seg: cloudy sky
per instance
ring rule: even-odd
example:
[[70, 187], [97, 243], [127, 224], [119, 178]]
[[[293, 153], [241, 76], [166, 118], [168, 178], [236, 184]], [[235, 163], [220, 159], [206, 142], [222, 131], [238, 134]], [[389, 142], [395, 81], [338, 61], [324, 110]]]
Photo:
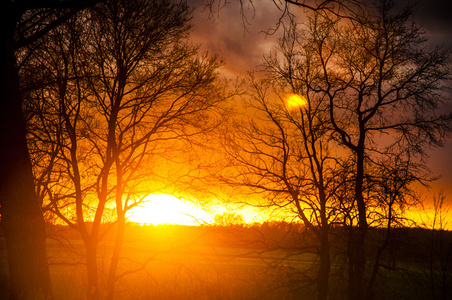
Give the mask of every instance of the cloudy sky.
[[[200, 4], [203, 0], [188, 0], [197, 7], [194, 14], [194, 29], [192, 37], [194, 41], [202, 43], [204, 49], [225, 59], [227, 69], [236, 72], [245, 72], [259, 65], [263, 56], [271, 50], [277, 38], [281, 33], [281, 29], [273, 35], [268, 35], [264, 33], [274, 28], [281, 14], [272, 0], [261, 0], [253, 1], [254, 8], [244, 0], [244, 13], [248, 21], [245, 29], [240, 10], [239, 0], [231, 0], [228, 5], [212, 15], [213, 18], [209, 18], [210, 13], [208, 9], [204, 9]], [[452, 0], [396, 0], [397, 5], [412, 4], [417, 3], [415, 16], [415, 20], [425, 28], [432, 43], [437, 44], [445, 43], [452, 47], [452, 5]]]
[[[243, 14], [248, 20], [242, 19], [239, 2], [234, 0], [216, 13], [211, 13], [208, 8], [203, 9], [202, 5], [197, 7], [194, 14], [194, 27], [192, 37], [194, 41], [203, 45], [203, 49], [224, 59], [226, 71], [238, 74], [245, 74], [246, 72], [256, 68], [261, 62], [264, 55], [268, 53], [274, 46], [281, 31], [276, 32], [276, 34], [270, 35], [264, 33], [275, 26], [281, 13], [270, 0], [264, 0], [254, 3], [254, 7], [245, 5]], [[191, 0], [194, 2], [202, 2], [199, 0]]]
[[[242, 20], [239, 0], [231, 0], [229, 4], [212, 16], [209, 10], [198, 6], [194, 13], [194, 26], [192, 38], [196, 43], [202, 43], [202, 48], [212, 54], [219, 55], [225, 62], [224, 71], [231, 74], [244, 74], [248, 71], [257, 69], [261, 63], [263, 56], [273, 50], [278, 37], [282, 34], [280, 29], [274, 35], [269, 35], [264, 32], [274, 28], [281, 14], [271, 0], [261, 0], [253, 1], [254, 9], [249, 5], [245, 4], [244, 11], [247, 21]], [[396, 0], [397, 4], [417, 4], [415, 15], [415, 20], [424, 27], [429, 37], [429, 42], [436, 45], [444, 44], [452, 48], [452, 1], [448, 0]], [[446, 144], [446, 148], [436, 149], [430, 152], [429, 166], [435, 174], [444, 176], [432, 186], [435, 190], [444, 189], [449, 196], [448, 200], [452, 204], [452, 137]], [[452, 88], [449, 93], [451, 98], [449, 107], [452, 107]], [[199, 4], [203, 0], [190, 0], [195, 4]]]

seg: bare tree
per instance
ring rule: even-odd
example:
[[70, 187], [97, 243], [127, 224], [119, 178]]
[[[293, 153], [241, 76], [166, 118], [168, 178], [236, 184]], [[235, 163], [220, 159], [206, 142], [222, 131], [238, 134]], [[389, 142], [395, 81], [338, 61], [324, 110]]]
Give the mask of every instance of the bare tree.
[[[369, 219], [373, 207], [378, 207], [384, 203], [373, 205], [377, 199], [375, 182], [379, 174], [398, 174], [401, 165], [408, 175], [409, 182], [430, 180], [424, 161], [414, 158], [424, 156], [426, 147], [441, 146], [444, 139], [451, 129], [451, 114], [440, 109], [447, 98], [441, 92], [450, 76], [448, 65], [448, 52], [444, 49], [429, 49], [425, 44], [426, 40], [418, 26], [409, 23], [410, 9], [395, 10], [392, 1], [379, 1], [373, 6], [369, 5], [366, 10], [358, 11], [354, 18], [346, 21], [334, 14], [315, 13], [308, 26], [307, 35], [300, 40], [299, 52], [292, 52], [293, 62], [282, 66], [281, 76], [285, 78], [289, 87], [298, 81], [298, 70], [316, 70], [316, 77], [309, 87], [328, 102], [327, 122], [332, 127], [334, 139], [353, 163], [354, 196], [351, 200], [359, 218], [350, 236], [349, 269], [349, 299], [364, 299], [366, 257], [365, 243]], [[392, 164], [396, 159], [402, 163]]]
[[[50, 34], [48, 42], [32, 54], [41, 69], [47, 69], [52, 79], [46, 87], [30, 92], [38, 111], [31, 111], [30, 130], [34, 138], [30, 140], [30, 147], [37, 158], [46, 157], [45, 161], [54, 161], [51, 178], [44, 180], [45, 204], [66, 223], [79, 231], [85, 244], [88, 281], [87, 298], [99, 298], [97, 255], [97, 245], [102, 236], [101, 223], [107, 221], [114, 222], [118, 229], [107, 281], [108, 298], [113, 298], [127, 211], [135, 206], [166, 177], [162, 162], [183, 154], [195, 142], [194, 138], [216, 126], [224, 97], [224, 89], [218, 80], [216, 70], [220, 66], [216, 59], [197, 55], [197, 48], [185, 42], [189, 27], [190, 11], [184, 2], [138, 0], [134, 1], [111, 1], [86, 12], [82, 20], [76, 19]], [[36, 171], [38, 179], [49, 172], [37, 162]]]
[[215, 225], [220, 226], [226, 227], [227, 226], [236, 226], [236, 225], [240, 226], [244, 224], [245, 223], [242, 215], [237, 213], [231, 212], [225, 212], [220, 214], [216, 214], [214, 218]]
[[[327, 102], [325, 97], [319, 97], [310, 85], [315, 75], [315, 70], [296, 70], [296, 77], [300, 80], [289, 85], [280, 75], [283, 70], [278, 65], [280, 61], [274, 56], [270, 56], [266, 62], [268, 79], [259, 80], [252, 76], [250, 80], [252, 95], [245, 100], [246, 112], [253, 117], [237, 119], [233, 126], [235, 130], [226, 134], [225, 148], [229, 158], [229, 162], [221, 173], [214, 174], [220, 181], [236, 187], [245, 187], [250, 194], [257, 194], [264, 198], [265, 202], [257, 200], [252, 205], [280, 209], [290, 209], [308, 229], [312, 231], [318, 242], [313, 251], [319, 255], [319, 265], [316, 276], [318, 299], [327, 299], [331, 263], [330, 252], [330, 227], [341, 219], [342, 212], [340, 208], [347, 205], [341, 196], [346, 188], [349, 162], [335, 157], [330, 138], [331, 128], [326, 117]], [[289, 65], [293, 63], [293, 48], [297, 41], [295, 35], [287, 35], [281, 42], [283, 57], [280, 63]]]
[[419, 183], [419, 174], [425, 173], [424, 166], [415, 163], [406, 158], [405, 153], [395, 154], [395, 155], [386, 161], [382, 162], [374, 172], [379, 175], [373, 175], [370, 181], [372, 182], [372, 194], [373, 200], [367, 202], [371, 205], [368, 210], [369, 226], [375, 228], [381, 228], [383, 233], [377, 234], [377, 238], [369, 243], [374, 246], [375, 255], [371, 252], [367, 256], [371, 261], [371, 266], [366, 293], [366, 299], [374, 299], [376, 296], [376, 284], [381, 268], [391, 271], [398, 271], [394, 258], [387, 258], [387, 252], [396, 245], [400, 243], [396, 234], [395, 229], [411, 225], [414, 221], [406, 214], [409, 209], [419, 205], [419, 196], [412, 188], [414, 183]]
[[[249, 106], [259, 111], [249, 125], [236, 124], [240, 133], [233, 137], [234, 142], [230, 148], [239, 176], [234, 176], [235, 180], [223, 180], [233, 184], [244, 185], [266, 195], [273, 195], [270, 203], [282, 206], [281, 198], [296, 205], [299, 216], [309, 226], [310, 216], [316, 216], [314, 224], [325, 231], [337, 211], [331, 203], [337, 203], [342, 209], [342, 223], [348, 225], [348, 299], [362, 299], [372, 296], [371, 288], [366, 292], [366, 268], [369, 264], [365, 246], [369, 221], [387, 227], [389, 238], [391, 227], [403, 221], [403, 210], [411, 203], [413, 183], [427, 184], [432, 178], [423, 158], [427, 148], [441, 145], [451, 130], [452, 114], [441, 107], [447, 99], [443, 90], [450, 77], [448, 50], [427, 48], [421, 28], [410, 23], [411, 9], [394, 9], [394, 2], [382, 0], [366, 7], [359, 6], [354, 12], [353, 18], [346, 18], [333, 12], [321, 11], [313, 14], [305, 26], [293, 26], [286, 33], [280, 51], [282, 58], [275, 55], [265, 62], [271, 67], [269, 81], [280, 81], [279, 95], [280, 101], [283, 93], [291, 92], [306, 97], [306, 105], [294, 110], [300, 113], [300, 122], [293, 117], [295, 113], [278, 103], [278, 93], [271, 95], [269, 87], [255, 85], [256, 95]], [[370, 281], [372, 286], [378, 271], [381, 254], [377, 253]], [[353, 191], [352, 195], [340, 192], [340, 183], [332, 185], [338, 177]], [[303, 204], [311, 209], [310, 214], [301, 204], [305, 199], [317, 200]], [[385, 250], [387, 241], [383, 241], [381, 251]], [[298, 157], [292, 163], [291, 157]]]
[[[39, 202], [36, 204], [36, 196], [33, 187], [32, 173], [26, 146], [26, 138], [25, 123], [21, 110], [22, 99], [19, 87], [15, 51], [40, 39], [48, 32], [73, 16], [82, 9], [101, 1], [95, 0], [44, 1], [5, 1], [0, 8], [2, 15], [1, 47], [2, 51], [1, 76], [1, 110], [2, 129], [0, 137], [2, 141], [1, 154], [2, 162], [1, 169], [1, 201], [2, 225], [7, 238], [9, 267], [11, 283], [11, 297], [16, 297], [27, 294], [29, 290], [40, 290], [44, 294], [50, 294], [50, 284], [48, 278], [45, 255], [45, 236]], [[30, 261], [23, 261], [24, 256]]]
[[25, 46], [41, 38], [50, 30], [58, 26], [80, 10], [98, 1], [3, 1], [0, 8], [2, 23], [2, 29], [0, 34], [1, 48], [0, 123], [0, 139], [2, 143], [0, 150], [1, 163], [0, 170], [0, 200], [2, 220], [2, 224], [7, 243], [10, 286], [10, 299], [37, 298], [51, 298], [50, 278], [47, 263], [45, 241], [45, 230], [40, 206], [34, 190], [30, 159], [27, 151], [25, 121], [21, 108], [22, 98], [17, 71], [19, 51]]

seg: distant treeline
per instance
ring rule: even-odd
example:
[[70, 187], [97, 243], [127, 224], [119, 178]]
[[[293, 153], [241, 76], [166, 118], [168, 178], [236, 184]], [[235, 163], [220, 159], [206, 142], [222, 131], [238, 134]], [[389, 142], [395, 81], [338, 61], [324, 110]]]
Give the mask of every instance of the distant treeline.
[[[255, 223], [246, 225], [230, 225], [226, 226], [206, 225], [195, 226], [175, 225], [143, 225], [132, 223], [127, 223], [127, 240], [133, 241], [137, 240], [157, 244], [166, 243], [218, 247], [227, 247], [274, 251], [291, 251], [301, 253], [316, 253], [318, 246], [317, 239], [302, 223], [274, 222]], [[396, 269], [398, 263], [424, 263], [428, 259], [432, 257], [432, 253], [438, 256], [452, 255], [452, 231], [402, 227], [391, 229], [391, 242], [385, 248], [385, 261], [390, 262]], [[332, 253], [336, 260], [340, 260], [346, 248], [347, 236], [352, 228], [337, 227], [331, 229]], [[382, 245], [387, 233], [385, 228], [369, 228], [369, 236], [367, 246], [369, 260]], [[78, 232], [65, 225], [59, 225], [47, 224], [48, 237], [52, 239], [65, 238], [71, 240], [81, 239]], [[108, 223], [102, 225], [102, 232], [105, 232], [105, 240], [112, 240], [116, 227]]]

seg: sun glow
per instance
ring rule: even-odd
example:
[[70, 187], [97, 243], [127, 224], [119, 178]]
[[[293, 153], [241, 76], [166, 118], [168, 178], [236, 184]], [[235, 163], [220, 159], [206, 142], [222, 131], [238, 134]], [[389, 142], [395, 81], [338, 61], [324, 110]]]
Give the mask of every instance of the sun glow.
[[143, 204], [130, 210], [128, 217], [128, 221], [144, 224], [151, 224], [156, 225], [167, 224], [190, 225], [197, 225], [204, 222], [211, 222], [212, 218], [210, 215], [193, 204], [184, 202], [173, 196], [168, 194], [153, 194], [148, 196]]
[[305, 97], [295, 94], [290, 94], [285, 97], [285, 102], [288, 108], [290, 109], [299, 107], [303, 106], [307, 104], [307, 101]]

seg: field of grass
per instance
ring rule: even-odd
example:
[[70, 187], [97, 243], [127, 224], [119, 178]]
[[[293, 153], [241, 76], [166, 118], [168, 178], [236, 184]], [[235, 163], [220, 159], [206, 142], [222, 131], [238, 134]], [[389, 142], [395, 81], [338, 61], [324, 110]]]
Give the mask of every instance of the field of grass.
[[[116, 299], [300, 299], [300, 292], [306, 293], [302, 299], [313, 299], [306, 288], [296, 291], [292, 285], [286, 286], [289, 272], [294, 268], [301, 269], [311, 266], [312, 256], [308, 254], [288, 260], [283, 259], [286, 254], [282, 251], [264, 251], [250, 247], [246, 248], [239, 245], [226, 245], [230, 237], [222, 241], [213, 241], [226, 237], [209, 229], [202, 230], [181, 226], [158, 226], [134, 231], [138, 228], [131, 229], [123, 247], [119, 273], [121, 277], [118, 281], [116, 289]], [[74, 233], [59, 232], [48, 239], [47, 246], [53, 288], [55, 299], [76, 300], [84, 298], [86, 279], [83, 255], [84, 251], [83, 242]], [[113, 242], [109, 237], [99, 244], [98, 261], [101, 289], [105, 284]], [[4, 239], [0, 241], [1, 261], [0, 285], [5, 292], [7, 285], [7, 268]], [[5, 293], [0, 292], [0, 299], [7, 297]]]
[[[116, 299], [315, 299], [315, 285], [312, 279], [317, 257], [313, 254], [297, 252], [289, 247], [274, 247], [278, 242], [267, 238], [264, 243], [256, 237], [261, 237], [261, 231], [257, 234], [250, 229], [237, 228], [221, 229], [209, 227], [163, 226], [152, 226], [144, 228], [134, 225], [127, 228], [118, 275], [120, 276], [116, 288]], [[65, 228], [51, 228], [47, 245], [51, 275], [55, 299], [75, 300], [84, 299], [86, 282], [84, 259], [84, 245], [76, 232], [72, 232]], [[402, 271], [396, 272], [382, 271], [376, 291], [377, 295], [376, 299], [426, 299], [428, 288], [421, 285], [428, 281], [426, 270], [419, 267], [418, 263], [408, 262], [397, 264]], [[114, 231], [98, 244], [98, 262], [101, 292], [104, 288], [112, 249]], [[330, 283], [332, 300], [345, 299], [344, 268], [343, 261], [335, 260], [332, 266], [332, 274]], [[6, 253], [4, 239], [0, 237], [0, 299], [7, 298], [7, 272]]]

